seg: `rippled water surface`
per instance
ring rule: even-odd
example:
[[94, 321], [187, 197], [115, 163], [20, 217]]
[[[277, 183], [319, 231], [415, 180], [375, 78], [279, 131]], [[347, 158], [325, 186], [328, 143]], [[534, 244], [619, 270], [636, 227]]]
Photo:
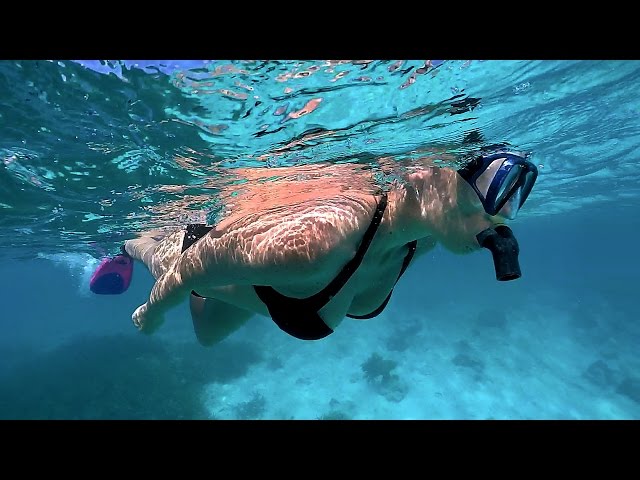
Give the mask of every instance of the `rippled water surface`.
[[[541, 177], [522, 215], [546, 215], [610, 201], [628, 203], [639, 194], [635, 176], [640, 108], [636, 87], [640, 77], [640, 63], [632, 61], [431, 61], [137, 61], [115, 62], [81, 61], [0, 61], [0, 227], [0, 245], [18, 248], [27, 258], [35, 252], [90, 251], [92, 241], [110, 250], [135, 231], [184, 223], [190, 219], [215, 218], [219, 208], [218, 187], [234, 180], [232, 169], [243, 166], [275, 166], [325, 162], [364, 162], [383, 154], [402, 158], [426, 151], [462, 154], [478, 145], [505, 142], [531, 153], [541, 168]], [[466, 136], [479, 142], [462, 144]]]

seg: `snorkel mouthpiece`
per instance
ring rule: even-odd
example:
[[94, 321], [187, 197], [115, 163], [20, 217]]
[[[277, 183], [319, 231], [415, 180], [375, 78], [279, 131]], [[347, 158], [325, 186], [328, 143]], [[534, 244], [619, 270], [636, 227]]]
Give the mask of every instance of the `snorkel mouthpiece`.
[[503, 225], [487, 228], [478, 234], [476, 238], [480, 246], [489, 250], [492, 254], [497, 281], [508, 281], [517, 279], [521, 277], [521, 272], [518, 259], [519, 249], [518, 243], [511, 229], [507, 226]]

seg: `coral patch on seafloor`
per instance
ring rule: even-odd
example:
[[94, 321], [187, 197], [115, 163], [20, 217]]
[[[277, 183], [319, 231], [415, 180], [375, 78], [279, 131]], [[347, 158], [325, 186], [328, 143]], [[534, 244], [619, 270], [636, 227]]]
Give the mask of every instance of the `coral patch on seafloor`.
[[11, 370], [4, 371], [0, 377], [0, 419], [204, 419], [211, 418], [204, 406], [202, 396], [204, 388], [208, 383], [227, 382], [246, 374], [250, 366], [261, 359], [260, 352], [248, 343], [226, 341], [208, 349], [190, 344], [171, 343], [154, 338], [134, 334], [97, 337], [82, 337], [49, 351], [30, 354], [27, 360], [23, 357], [12, 362]]
[[254, 392], [251, 399], [240, 403], [234, 407], [236, 418], [240, 420], [247, 420], [260, 419], [264, 415], [266, 408], [266, 400], [264, 396], [258, 392]]
[[390, 401], [397, 402], [401, 401], [406, 395], [408, 391], [408, 386], [398, 375], [393, 372], [398, 365], [396, 361], [383, 358], [377, 353], [373, 353], [361, 366], [366, 381], [377, 391]]
[[639, 404], [640, 404], [640, 378], [636, 377], [627, 377], [617, 386], [616, 392], [621, 395], [625, 396], [630, 399]]
[[604, 360], [596, 360], [589, 365], [583, 374], [584, 377], [590, 382], [596, 386], [602, 388], [606, 388], [615, 385], [618, 375]]

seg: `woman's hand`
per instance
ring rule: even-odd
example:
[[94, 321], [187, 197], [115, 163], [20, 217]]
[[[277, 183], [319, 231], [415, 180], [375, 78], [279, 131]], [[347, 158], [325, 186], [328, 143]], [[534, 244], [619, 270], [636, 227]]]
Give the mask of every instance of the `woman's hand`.
[[163, 315], [151, 315], [151, 313], [147, 302], [137, 308], [132, 315], [132, 320], [134, 324], [141, 332], [149, 334], [153, 333], [164, 321]]

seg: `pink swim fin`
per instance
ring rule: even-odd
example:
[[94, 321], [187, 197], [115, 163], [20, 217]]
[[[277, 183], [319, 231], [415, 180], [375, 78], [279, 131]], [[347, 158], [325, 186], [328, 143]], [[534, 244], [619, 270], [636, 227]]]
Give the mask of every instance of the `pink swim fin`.
[[110, 257], [104, 258], [93, 274], [90, 280], [90, 290], [97, 294], [123, 294], [128, 288], [132, 279], [133, 267], [133, 258], [126, 253], [123, 248], [123, 253], [111, 258]]

